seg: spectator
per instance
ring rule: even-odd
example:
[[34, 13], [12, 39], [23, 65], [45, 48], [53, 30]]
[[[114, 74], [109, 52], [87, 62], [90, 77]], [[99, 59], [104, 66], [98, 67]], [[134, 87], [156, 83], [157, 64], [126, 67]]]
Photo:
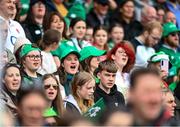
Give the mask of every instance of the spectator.
[[117, 66], [118, 68], [118, 70], [116, 74], [115, 84], [117, 85], [117, 90], [122, 93], [125, 99], [129, 98], [128, 97], [129, 83], [129, 73], [130, 71], [133, 67], [135, 60], [135, 54], [133, 50], [132, 50], [130, 46], [129, 48], [128, 42], [124, 41], [121, 42], [115, 45], [113, 49], [108, 53], [107, 58], [108, 59], [113, 60]]
[[30, 8], [27, 14], [27, 16], [24, 22], [22, 23], [27, 37], [32, 43], [36, 43], [41, 39], [43, 31], [42, 24], [43, 26], [43, 19], [45, 15], [46, 10], [45, 1], [43, 0], [31, 0], [30, 3]]
[[175, 112], [176, 104], [175, 99], [172, 92], [168, 89], [163, 89], [163, 101], [166, 108], [168, 112], [169, 112], [171, 117], [174, 117], [175, 116]]
[[163, 26], [163, 44], [160, 48], [159, 51], [162, 51], [168, 55], [169, 55], [170, 61], [173, 65], [174, 66], [178, 66], [180, 61], [179, 58], [180, 54], [179, 53], [178, 46], [179, 48], [179, 34], [178, 34], [180, 31], [180, 29], [177, 28], [176, 25], [171, 22], [167, 23], [166, 22]]
[[134, 126], [160, 126], [164, 124], [169, 118], [165, 117], [166, 114], [162, 108], [162, 98], [161, 85], [162, 81], [158, 72], [159, 71], [157, 71], [153, 69], [142, 68], [140, 69], [135, 70], [131, 73], [130, 82], [131, 86], [130, 84], [129, 100], [129, 104], [131, 108], [135, 119], [134, 124]]
[[19, 90], [21, 85], [21, 81], [22, 79], [21, 77], [20, 66], [19, 66], [16, 64], [8, 63], [8, 65], [7, 63], [3, 69], [1, 81], [2, 85], [2, 87], [0, 91], [0, 102], [2, 106], [4, 104], [7, 108], [10, 113], [12, 113], [14, 120], [17, 116], [17, 100], [16, 96]]
[[56, 77], [54, 76], [56, 75], [50, 74], [46, 74], [44, 75], [42, 80], [44, 85], [44, 89], [46, 96], [48, 100], [48, 109], [46, 110], [50, 110], [50, 109], [54, 110], [58, 117], [59, 116], [61, 117], [63, 114], [63, 103], [60, 91], [60, 86]]
[[107, 0], [94, 0], [94, 8], [91, 10], [90, 11], [87, 15], [87, 17], [86, 21], [87, 25], [93, 27], [93, 28], [103, 25], [108, 27], [109, 25], [109, 18], [108, 13], [109, 5], [109, 1]]
[[95, 81], [91, 75], [89, 73], [85, 72], [79, 72], [79, 73], [75, 75], [72, 84], [72, 95], [69, 95], [65, 101], [65, 107], [68, 112], [74, 114], [79, 114], [84, 115], [82, 114], [87, 112], [87, 111], [93, 104], [94, 103], [93, 96], [95, 85]]
[[60, 33], [60, 32], [54, 29], [50, 29], [45, 32], [39, 45], [42, 51], [41, 50], [42, 60], [42, 64], [38, 71], [38, 73], [42, 74], [43, 75], [49, 73], [53, 73], [57, 71], [57, 67], [52, 54], [51, 55], [51, 51], [56, 50], [58, 48], [60, 40], [61, 40]]
[[86, 41], [92, 44], [94, 42], [93, 38], [93, 34], [94, 32], [93, 27], [89, 26], [87, 26], [86, 31], [86, 33], [84, 37], [85, 41]]
[[145, 7], [144, 7], [141, 13], [142, 13], [141, 16], [141, 22], [144, 27], [150, 22], [153, 21], [157, 21], [157, 14], [156, 9], [152, 6], [147, 6]]
[[84, 37], [86, 32], [86, 22], [83, 20], [79, 18], [75, 18], [74, 20], [73, 18], [70, 24], [70, 29], [72, 32], [72, 33], [70, 41], [67, 42], [68, 45], [73, 46], [79, 51], [83, 48], [87, 46], [90, 46], [91, 44], [83, 40]]
[[41, 75], [37, 73], [37, 71], [41, 65], [42, 58], [40, 53], [40, 49], [30, 44], [27, 44], [23, 46], [20, 53], [21, 60], [22, 72], [23, 79], [22, 82], [22, 89], [28, 89], [32, 87], [41, 88], [42, 88], [42, 84], [41, 80], [42, 76]]
[[41, 91], [36, 89], [37, 90], [31, 89], [32, 90], [28, 89], [30, 90], [24, 90], [20, 92], [17, 96], [18, 104], [18, 117], [17, 121], [16, 126], [44, 126], [45, 124], [44, 118], [43, 117], [43, 113], [44, 111], [47, 107], [47, 102], [45, 94]]
[[107, 45], [108, 41], [108, 33], [105, 27], [101, 26], [97, 27], [94, 29], [93, 37], [95, 38], [93, 39], [94, 41], [93, 45], [97, 48], [101, 50], [108, 50], [108, 43]]
[[160, 23], [156, 21], [151, 21], [153, 22], [149, 22], [145, 27], [142, 34], [137, 37], [136, 37], [131, 41], [134, 46], [136, 53], [136, 57], [135, 66], [138, 67], [143, 67], [147, 66], [147, 61], [150, 57], [151, 56], [155, 53], [155, 51], [153, 47], [154, 46], [160, 41], [162, 33], [162, 27]]
[[130, 40], [134, 38], [134, 37], [139, 35], [140, 34], [142, 30], [142, 26], [139, 21], [138, 21], [134, 19], [135, 17], [134, 13], [135, 9], [134, 1], [132, 0], [123, 0], [118, 8], [111, 17], [111, 21], [110, 19], [111, 24], [118, 23], [122, 24], [124, 31], [124, 39], [126, 40]]
[[16, 13], [15, 0], [1, 0], [0, 3], [1, 7], [0, 8], [0, 19], [1, 19], [5, 20], [7, 24], [8, 32], [5, 45], [2, 46], [5, 47], [11, 51], [13, 54], [14, 46], [15, 42], [18, 37], [25, 37], [25, 34], [23, 29], [21, 25], [17, 22], [12, 19], [12, 16]]
[[[164, 24], [165, 10], [162, 8], [159, 7], [156, 9], [157, 13], [157, 21], [158, 21], [162, 24]], [[166, 12], [166, 14], [167, 14], [167, 13]]]
[[[148, 63], [147, 67], [153, 69], [157, 69], [159, 72], [162, 79], [163, 80], [167, 80], [166, 79], [168, 76], [169, 70], [169, 66], [168, 69], [167, 67], [168, 71], [166, 70], [162, 70], [165, 68], [161, 68], [161, 62], [164, 60], [169, 62], [169, 56], [163, 52], [159, 52], [154, 54], [148, 59]], [[161, 87], [164, 88], [164, 87], [167, 88], [168, 86], [168, 84], [164, 81], [164, 86]]]
[[60, 47], [62, 46], [60, 44], [63, 43], [67, 43], [68, 39], [67, 41], [68, 37], [67, 36], [67, 26], [63, 17], [57, 12], [52, 12], [44, 18], [43, 25], [44, 32], [48, 30], [49, 29], [54, 29], [59, 31], [60, 33], [61, 38], [60, 41], [61, 42], [56, 50], [52, 51], [51, 52], [55, 61], [57, 68], [61, 67], [60, 66], [60, 57], [64, 47]]
[[124, 30], [122, 25], [120, 24], [115, 24], [111, 26], [109, 30], [109, 40], [108, 45], [109, 49], [111, 49], [118, 43], [120, 43], [123, 39], [124, 41]]
[[109, 60], [105, 60], [99, 64], [98, 69], [97, 75], [100, 80], [100, 82], [101, 83], [97, 84], [94, 94], [95, 103], [96, 102], [101, 98], [103, 98], [106, 106], [106, 108], [111, 109], [115, 107], [117, 107], [125, 104], [125, 101], [123, 96], [122, 93], [118, 92], [117, 89], [116, 85], [114, 84], [115, 82], [115, 78], [117, 70], [117, 67], [113, 61]]
[[175, 24], [176, 26], [177, 21], [176, 23], [176, 18], [174, 14], [170, 11], [169, 11], [167, 12], [166, 13], [164, 19], [165, 24], [166, 23], [171, 22]]
[[83, 70], [91, 74], [92, 75], [93, 75], [95, 70], [98, 66], [102, 59], [101, 60], [101, 56], [105, 55], [106, 53], [106, 51], [104, 50], [100, 50], [93, 46], [88, 46], [84, 48], [80, 51], [81, 58], [80, 56], [80, 62]]
[[166, 1], [166, 5], [168, 9], [172, 12], [173, 12], [176, 17], [177, 22], [177, 26], [180, 30], [180, 4], [176, 1], [178, 0], [168, 0], [170, 1]]
[[79, 60], [80, 56], [79, 52], [73, 47], [69, 46], [64, 48], [60, 58], [61, 60], [61, 65], [57, 72], [56, 73], [59, 77], [60, 82], [63, 86], [65, 90], [65, 95], [67, 96], [72, 93], [71, 88], [71, 82], [74, 76], [79, 70]]

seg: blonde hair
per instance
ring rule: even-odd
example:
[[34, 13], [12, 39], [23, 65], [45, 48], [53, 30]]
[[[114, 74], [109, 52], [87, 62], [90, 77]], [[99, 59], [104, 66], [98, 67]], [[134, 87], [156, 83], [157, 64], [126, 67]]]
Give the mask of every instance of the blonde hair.
[[72, 82], [72, 93], [74, 97], [77, 102], [79, 107], [84, 114], [88, 109], [89, 108], [94, 104], [94, 99], [92, 96], [92, 99], [86, 100], [83, 99], [79, 96], [77, 91], [78, 87], [81, 87], [86, 84], [86, 83], [91, 81], [94, 80], [93, 76], [89, 73], [84, 71], [82, 72], [80, 72], [75, 75], [74, 78]]
[[150, 33], [155, 29], [158, 29], [162, 34], [163, 29], [162, 31], [162, 26], [160, 22], [156, 21], [152, 21], [148, 23], [146, 24], [148, 25], [144, 26], [144, 32], [147, 31]]

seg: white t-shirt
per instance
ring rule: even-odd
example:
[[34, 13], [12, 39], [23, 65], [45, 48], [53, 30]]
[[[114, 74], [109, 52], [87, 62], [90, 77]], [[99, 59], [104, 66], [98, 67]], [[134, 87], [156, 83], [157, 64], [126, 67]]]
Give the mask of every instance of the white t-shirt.
[[16, 21], [12, 20], [9, 20], [9, 22], [8, 35], [6, 40], [5, 47], [11, 51], [12, 52], [14, 52], [14, 45], [18, 37], [24, 37], [25, 38], [26, 37], [25, 34], [24, 30], [20, 24]]
[[41, 51], [42, 59], [42, 66], [39, 68], [38, 73], [39, 73], [43, 75], [49, 73], [53, 73], [57, 71], [57, 67], [53, 58], [52, 54], [49, 52], [47, 52]]

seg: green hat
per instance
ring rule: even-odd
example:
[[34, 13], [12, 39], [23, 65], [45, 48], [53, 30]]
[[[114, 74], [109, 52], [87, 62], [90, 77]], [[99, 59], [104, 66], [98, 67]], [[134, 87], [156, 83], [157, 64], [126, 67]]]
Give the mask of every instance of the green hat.
[[179, 30], [174, 23], [170, 22], [166, 23], [163, 25], [163, 37], [165, 37], [169, 35], [171, 33], [176, 32], [180, 32], [180, 28]]
[[40, 51], [40, 49], [32, 46], [32, 44], [25, 44], [22, 48], [20, 53], [20, 57], [22, 57], [28, 54], [29, 52], [34, 51]]
[[100, 50], [93, 46], [88, 46], [84, 48], [80, 51], [81, 58], [80, 56], [80, 61], [82, 61], [86, 59], [91, 56], [97, 57], [95, 56], [101, 56], [105, 54], [106, 52], [106, 50]]
[[80, 18], [84, 20], [86, 20], [86, 11], [82, 4], [78, 3], [74, 4], [69, 10], [69, 13], [68, 11], [67, 17], [72, 19], [75, 18], [79, 17]]
[[66, 46], [62, 52], [60, 58], [62, 60], [67, 56], [72, 53], [77, 55], [78, 57], [79, 59], [80, 57], [80, 52], [79, 54], [78, 49], [77, 51], [74, 47], [70, 46]]
[[160, 52], [153, 54], [148, 61], [150, 62], [157, 63], [155, 62], [160, 62], [162, 60], [169, 60], [169, 56], [163, 52], [161, 50]]
[[172, 66], [169, 70], [169, 74], [168, 75], [169, 77], [177, 75], [177, 67], [176, 66]]
[[52, 108], [48, 108], [48, 110], [47, 108], [43, 114], [44, 117], [49, 117], [58, 116], [58, 115], [54, 109]]
[[21, 16], [26, 14], [28, 12], [30, 4], [30, 0], [20, 0], [22, 8], [21, 9], [20, 14]]

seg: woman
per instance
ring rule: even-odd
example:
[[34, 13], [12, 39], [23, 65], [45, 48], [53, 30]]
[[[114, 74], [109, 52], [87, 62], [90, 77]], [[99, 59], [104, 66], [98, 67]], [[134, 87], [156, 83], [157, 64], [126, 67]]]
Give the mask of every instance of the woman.
[[80, 62], [83, 70], [90, 73], [92, 76], [95, 70], [98, 66], [100, 62], [104, 60], [106, 52], [105, 50], [100, 50], [93, 46], [88, 46], [84, 48], [80, 51], [81, 58], [80, 56]]
[[56, 50], [58, 48], [60, 39], [61, 39], [60, 34], [60, 32], [54, 29], [50, 29], [46, 31], [43, 36], [42, 40], [41, 40], [39, 45], [41, 50], [43, 51], [41, 51], [42, 59], [42, 63], [41, 68], [39, 68], [38, 72], [43, 75], [49, 73], [53, 73], [57, 71], [57, 67], [52, 54], [51, 55], [51, 51]]
[[130, 46], [130, 43], [126, 42], [127, 41], [123, 41], [115, 45], [113, 49], [108, 53], [107, 59], [109, 59], [114, 60], [116, 64], [118, 67], [118, 71], [117, 71], [115, 83], [117, 86], [118, 92], [119, 90], [122, 94], [123, 92], [124, 97], [127, 98], [127, 92], [129, 88], [129, 73], [132, 68], [134, 64], [135, 59], [135, 55], [133, 50]]
[[93, 38], [94, 36], [94, 41], [93, 45], [97, 48], [101, 50], [108, 50], [108, 43], [107, 45], [108, 37], [108, 33], [105, 27], [101, 26], [97, 27], [94, 29]]
[[60, 82], [64, 87], [65, 91], [65, 95], [68, 96], [70, 93], [71, 95], [71, 82], [73, 78], [73, 77], [79, 70], [79, 61], [80, 55], [78, 51], [73, 47], [72, 46], [68, 46], [66, 47], [65, 47], [61, 54], [60, 58], [61, 60], [61, 65], [57, 72], [55, 73], [59, 76]]
[[2, 88], [0, 94], [0, 100], [1, 104], [4, 104], [13, 115], [14, 117], [17, 116], [17, 100], [16, 96], [21, 85], [21, 81], [22, 77], [21, 76], [20, 69], [19, 65], [10, 63], [8, 63], [8, 65], [7, 63], [3, 69], [2, 78]]
[[84, 38], [84, 37], [86, 33], [86, 22], [80, 18], [74, 18], [76, 19], [72, 19], [70, 25], [71, 38], [70, 41], [67, 42], [68, 45], [73, 46], [79, 51], [83, 48], [87, 46], [91, 46], [91, 44], [85, 41]]
[[56, 77], [54, 76], [56, 75], [50, 74], [45, 74], [42, 79], [44, 86], [44, 90], [48, 100], [48, 109], [52, 108], [58, 115], [58, 116], [62, 116], [63, 114], [63, 107], [62, 103], [63, 104], [61, 95], [60, 90], [60, 86]]
[[95, 80], [93, 78], [89, 73], [85, 72], [80, 72], [74, 76], [74, 79], [72, 83], [72, 95], [69, 95], [65, 101], [65, 107], [68, 112], [76, 114], [80, 114], [82, 115], [84, 113], [93, 105], [94, 101], [93, 96], [95, 85]]
[[47, 1], [41, 0], [32, 0], [30, 3], [30, 8], [27, 14], [27, 16], [24, 22], [23, 23], [23, 27], [26, 34], [26, 37], [33, 43], [37, 43], [41, 38], [43, 33], [43, 29], [42, 27], [43, 23], [43, 19], [45, 15], [46, 11], [46, 9], [45, 2]]
[[55, 61], [57, 68], [61, 67], [60, 66], [60, 58], [63, 48], [62, 46], [61, 48], [61, 43], [66, 43], [68, 41], [67, 32], [67, 26], [65, 21], [63, 17], [57, 12], [52, 12], [49, 14], [44, 18], [43, 25], [44, 32], [48, 30], [48, 29], [52, 29], [56, 30], [60, 32], [60, 37], [61, 37], [58, 48], [56, 50], [52, 51], [51, 52]]

